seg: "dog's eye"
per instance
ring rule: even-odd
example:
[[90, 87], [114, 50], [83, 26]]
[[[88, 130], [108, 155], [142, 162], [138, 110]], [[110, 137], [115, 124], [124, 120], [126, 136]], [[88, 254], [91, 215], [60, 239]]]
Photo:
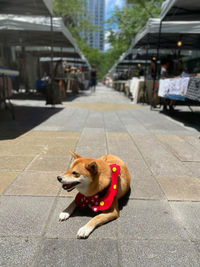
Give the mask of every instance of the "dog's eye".
[[74, 171], [73, 170], [72, 174], [77, 177], [81, 176], [80, 175], [80, 174]]

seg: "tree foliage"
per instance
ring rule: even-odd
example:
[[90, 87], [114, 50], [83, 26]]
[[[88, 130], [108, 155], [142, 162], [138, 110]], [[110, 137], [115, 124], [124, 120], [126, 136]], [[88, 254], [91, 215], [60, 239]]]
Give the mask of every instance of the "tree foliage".
[[110, 33], [106, 41], [110, 44], [110, 49], [106, 52], [109, 56], [107, 60], [113, 60], [112, 64], [106, 64], [106, 66], [112, 66], [116, 60], [120, 57], [120, 55], [128, 49], [133, 39], [146, 23], [149, 18], [155, 18], [160, 16], [161, 3], [165, 0], [129, 0], [128, 3], [133, 5], [126, 7], [121, 10], [116, 7], [110, 18], [106, 22], [107, 27], [107, 31]]
[[161, 5], [164, 0], [129, 0], [128, 3], [132, 5], [127, 8], [120, 9], [116, 7], [110, 18], [106, 22], [106, 29], [109, 34], [107, 40], [110, 47], [107, 51], [103, 53], [96, 49], [91, 48], [87, 43], [87, 38], [81, 38], [79, 33], [81, 32], [90, 33], [98, 29], [93, 25], [91, 25], [89, 15], [85, 17], [81, 15], [85, 13], [84, 5], [85, 1], [83, 0], [53, 0], [54, 6], [54, 10], [57, 15], [64, 16], [68, 22], [67, 26], [76, 40], [80, 48], [90, 63], [92, 65], [96, 65], [98, 69], [99, 77], [101, 77], [107, 73], [114, 63], [121, 55], [125, 51], [129, 48], [132, 40], [135, 36], [147, 22], [148, 18], [160, 16], [160, 9]]
[[90, 23], [90, 17], [88, 13], [87, 15], [84, 6], [85, 1], [83, 0], [53, 0], [54, 10], [55, 13], [59, 16], [60, 16], [64, 17], [67, 27], [76, 41], [79, 47], [91, 65], [95, 65], [97, 66], [99, 75], [101, 76], [104, 54], [103, 54], [98, 50], [90, 47], [87, 42], [87, 37], [83, 38], [81, 37], [80, 32], [84, 32], [86, 35], [98, 30], [98, 28]]
[[90, 33], [97, 29], [97, 27], [96, 27], [90, 23], [90, 18], [89, 14], [86, 14], [84, 5], [86, 1], [82, 0], [53, 0], [53, 6], [55, 14], [64, 18], [65, 22], [65, 23], [72, 34], [74, 38], [79, 40], [81, 39], [80, 34], [80, 32]]

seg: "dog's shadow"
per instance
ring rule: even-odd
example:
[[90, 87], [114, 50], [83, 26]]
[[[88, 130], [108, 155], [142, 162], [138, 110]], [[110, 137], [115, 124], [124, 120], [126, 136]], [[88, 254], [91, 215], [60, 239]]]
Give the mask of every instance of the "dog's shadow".
[[[87, 208], [83, 210], [82, 210], [77, 207], [73, 213], [70, 217], [89, 217], [91, 218], [95, 216], [93, 215], [97, 215], [102, 213], [100, 212], [93, 212], [92, 209], [88, 208]], [[128, 192], [120, 199], [118, 203], [119, 205], [119, 210], [121, 211], [127, 204], [129, 200], [131, 192], [131, 188], [129, 188]]]

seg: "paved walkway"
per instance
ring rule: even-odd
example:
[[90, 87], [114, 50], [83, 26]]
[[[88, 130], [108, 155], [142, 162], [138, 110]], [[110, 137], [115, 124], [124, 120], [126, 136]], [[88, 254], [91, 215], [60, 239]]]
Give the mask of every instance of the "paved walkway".
[[[102, 86], [98, 86], [96, 93], [91, 94], [87, 92], [69, 102], [68, 101], [54, 109], [46, 107], [44, 101], [35, 100], [14, 100], [17, 120], [12, 122], [9, 117], [1, 119], [0, 124], [0, 253], [0, 266], [53, 266], [75, 266], [79, 267], [92, 266], [110, 266], [114, 267], [153, 266], [200, 266], [200, 152], [199, 125], [195, 114], [183, 110], [175, 115], [173, 119], [157, 111], [150, 111], [149, 106], [134, 105], [122, 94]], [[73, 150], [84, 156], [97, 157], [107, 153], [116, 154], [126, 162], [132, 176], [131, 193], [128, 203], [121, 212], [120, 218], [96, 229], [87, 240], [76, 240], [76, 234], [79, 228], [89, 221], [90, 215], [77, 213], [67, 221], [62, 223], [58, 221], [59, 214], [71, 201], [76, 192], [69, 193], [63, 192], [56, 178], [60, 173], [68, 168], [71, 160], [68, 150]], [[187, 121], [183, 114], [190, 117]]]

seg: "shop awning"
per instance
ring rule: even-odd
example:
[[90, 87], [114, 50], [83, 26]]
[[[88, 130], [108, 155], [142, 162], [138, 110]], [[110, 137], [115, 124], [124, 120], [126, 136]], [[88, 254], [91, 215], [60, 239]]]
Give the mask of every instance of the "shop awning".
[[48, 17], [23, 16], [6, 15], [2, 15], [0, 18], [0, 26], [1, 38], [0, 42], [2, 42], [6, 39], [6, 43], [10, 46], [14, 46], [22, 44], [25, 46], [32, 45], [30, 46], [45, 45], [51, 45], [52, 35], [53, 33], [53, 45], [61, 47], [76, 47], [75, 41], [71, 35], [71, 34], [67, 29], [64, 24], [62, 18], [53, 18], [53, 32], [51, 32], [51, 27], [50, 18]]
[[200, 20], [200, 1], [198, 0], [168, 0], [164, 2], [162, 6], [161, 16], [161, 20], [170, 21], [196, 21]]
[[56, 54], [53, 56], [62, 56], [78, 58], [84, 59], [89, 66], [88, 62], [78, 47], [73, 37], [64, 24], [62, 18], [53, 18], [53, 31], [51, 31], [51, 23], [49, 17], [26, 16], [4, 15], [0, 15], [0, 30], [1, 36], [0, 43], [4, 44], [7, 46], [16, 46], [25, 47], [25, 49], [31, 51], [36, 54], [43, 57], [50, 56], [52, 49], [51, 45], [53, 45], [53, 50]]
[[[168, 22], [162, 22], [162, 29], [160, 39], [160, 48], [176, 49], [178, 42], [181, 42], [181, 49], [190, 50], [200, 50], [200, 21], [172, 21]], [[148, 45], [149, 48], [156, 48], [158, 44], [159, 30], [161, 19], [149, 19], [146, 25], [136, 36], [132, 43], [132, 47], [135, 48], [144, 47]]]
[[29, 15], [44, 16], [48, 16], [53, 15], [53, 7], [52, 0], [1, 0], [0, 3], [0, 13], [2, 14], [6, 14], [25, 15]]

